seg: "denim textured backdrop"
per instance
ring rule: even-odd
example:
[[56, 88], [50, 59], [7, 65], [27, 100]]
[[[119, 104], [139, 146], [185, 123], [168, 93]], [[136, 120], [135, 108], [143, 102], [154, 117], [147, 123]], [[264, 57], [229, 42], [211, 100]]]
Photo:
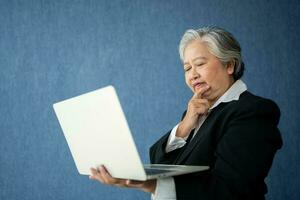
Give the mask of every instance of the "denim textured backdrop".
[[7, 200], [22, 199], [26, 200], [41, 199], [149, 199], [149, 195], [135, 190], [120, 189], [102, 185], [78, 174], [66, 142], [52, 108], [52, 103], [111, 84], [116, 87], [143, 162], [149, 162], [148, 149], [152, 143], [177, 123], [192, 94], [185, 85], [183, 73], [177, 49], [180, 38], [186, 29], [209, 25], [218, 25], [232, 32], [241, 43], [246, 70], [243, 80], [247, 83], [249, 90], [258, 95], [270, 98], [277, 102], [282, 112], [280, 124], [284, 145], [275, 158], [272, 169], [267, 180], [269, 188], [268, 199], [277, 200], [287, 199], [292, 200], [300, 199], [299, 146], [300, 140], [299, 117], [299, 64], [300, 6], [299, 1], [250, 1], [228, 0], [213, 1], [195, 0], [174, 1], [120, 0], [103, 1], [97, 0], [0, 0], [0, 147], [0, 199]]

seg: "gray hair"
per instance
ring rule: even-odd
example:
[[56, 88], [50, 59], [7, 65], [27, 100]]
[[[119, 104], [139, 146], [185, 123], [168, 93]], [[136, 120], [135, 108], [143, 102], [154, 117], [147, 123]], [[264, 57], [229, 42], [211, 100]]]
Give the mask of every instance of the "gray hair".
[[241, 78], [243, 74], [244, 70], [244, 65], [241, 54], [241, 49], [240, 45], [236, 39], [234, 38], [232, 34], [225, 30], [221, 28], [217, 27], [204, 27], [197, 30], [190, 29], [185, 32], [180, 42], [179, 49], [180, 58], [183, 62], [184, 58], [184, 51], [188, 44], [194, 40], [199, 39], [205, 43], [210, 53], [217, 57], [224, 65], [229, 62], [233, 61], [234, 65], [234, 72], [233, 76], [236, 81]]

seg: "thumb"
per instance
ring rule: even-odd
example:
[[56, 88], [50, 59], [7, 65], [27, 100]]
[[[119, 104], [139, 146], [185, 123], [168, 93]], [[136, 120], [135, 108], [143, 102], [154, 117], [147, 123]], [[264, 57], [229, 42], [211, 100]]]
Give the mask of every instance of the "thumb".
[[145, 184], [144, 183], [143, 181], [127, 180], [126, 181], [126, 185], [130, 187], [140, 188], [141, 187]]

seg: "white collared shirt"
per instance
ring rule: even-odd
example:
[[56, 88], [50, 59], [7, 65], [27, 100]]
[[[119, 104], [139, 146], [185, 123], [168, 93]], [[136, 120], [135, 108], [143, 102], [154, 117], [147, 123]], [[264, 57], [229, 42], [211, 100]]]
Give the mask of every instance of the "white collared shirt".
[[[176, 200], [176, 193], [174, 180], [171, 176], [167, 178], [157, 180], [157, 184], [156, 188], [155, 193], [151, 196], [152, 200]], [[237, 80], [215, 103], [209, 108], [208, 113], [209, 114], [212, 109], [216, 107], [221, 103], [225, 102], [229, 102], [237, 100], [239, 100], [239, 98], [242, 93], [247, 90], [247, 87], [245, 83], [241, 80]], [[185, 138], [177, 137], [176, 136], [176, 132], [178, 127], [178, 123], [172, 130], [168, 139], [168, 141], [166, 147], [166, 151], [167, 153], [179, 148], [183, 147], [186, 143], [187, 135]], [[195, 133], [193, 137], [194, 137], [204, 122], [208, 115], [207, 115], [206, 115], [199, 118], [198, 124], [194, 132]]]

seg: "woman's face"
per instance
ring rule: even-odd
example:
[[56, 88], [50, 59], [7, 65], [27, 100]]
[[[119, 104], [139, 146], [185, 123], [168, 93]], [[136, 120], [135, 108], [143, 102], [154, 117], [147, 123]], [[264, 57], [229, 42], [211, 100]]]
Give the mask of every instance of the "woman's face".
[[219, 59], [209, 52], [205, 44], [199, 40], [195, 40], [188, 44], [185, 49], [183, 57], [184, 57], [184, 65], [185, 77], [186, 83], [189, 87], [194, 93], [198, 91], [207, 85], [210, 86], [208, 90], [202, 94], [202, 98], [208, 99], [208, 101], [212, 104], [216, 102], [218, 98], [222, 96], [226, 91], [234, 82], [233, 76], [234, 68], [233, 63], [229, 63], [224, 66]]

